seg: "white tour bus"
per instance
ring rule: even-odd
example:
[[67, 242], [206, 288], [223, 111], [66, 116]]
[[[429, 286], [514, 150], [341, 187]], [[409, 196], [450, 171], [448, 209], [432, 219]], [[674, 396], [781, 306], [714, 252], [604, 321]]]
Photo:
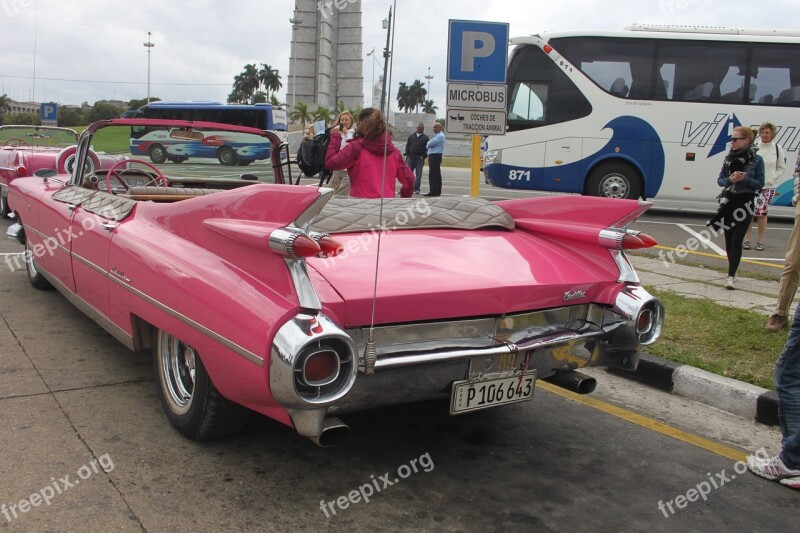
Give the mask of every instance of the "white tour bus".
[[499, 187], [576, 193], [621, 198], [654, 198], [683, 201], [711, 201], [720, 190], [716, 182], [730, 139], [732, 128], [741, 125], [756, 127], [768, 120], [778, 126], [777, 141], [786, 151], [787, 167], [772, 205], [790, 205], [793, 170], [800, 141], [800, 30], [739, 29], [633, 25], [621, 31], [575, 31], [553, 32], [512, 39], [513, 48], [508, 67], [508, 124], [506, 136], [489, 136], [484, 163], [485, 181]]

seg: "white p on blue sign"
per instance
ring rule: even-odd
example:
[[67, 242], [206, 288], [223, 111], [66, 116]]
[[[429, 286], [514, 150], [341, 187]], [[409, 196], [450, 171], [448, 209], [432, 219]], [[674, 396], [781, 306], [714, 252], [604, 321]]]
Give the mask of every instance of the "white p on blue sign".
[[505, 83], [508, 50], [509, 28], [509, 23], [456, 20], [449, 20], [449, 27], [447, 81], [465, 81], [489, 83]]
[[53, 124], [57, 123], [57, 103], [42, 103], [40, 108], [41, 112], [41, 120], [42, 124]]

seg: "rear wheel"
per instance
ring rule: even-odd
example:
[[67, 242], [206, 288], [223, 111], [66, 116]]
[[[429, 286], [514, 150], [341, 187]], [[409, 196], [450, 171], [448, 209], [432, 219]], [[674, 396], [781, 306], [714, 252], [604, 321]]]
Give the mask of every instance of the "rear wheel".
[[250, 414], [249, 410], [222, 397], [213, 384], [199, 356], [192, 347], [162, 330], [156, 330], [153, 348], [154, 363], [160, 400], [169, 421], [182, 434], [194, 440], [206, 440], [222, 437], [239, 431], [246, 423]]
[[233, 166], [237, 164], [237, 159], [235, 151], [229, 147], [225, 146], [220, 148], [217, 155], [219, 160], [222, 165], [229, 166]]
[[4, 190], [0, 190], [0, 218], [6, 218], [10, 214], [10, 210], [8, 206], [7, 198], [6, 194]]
[[641, 195], [641, 180], [638, 172], [628, 164], [620, 162], [610, 162], [599, 165], [592, 171], [587, 181], [586, 191], [587, 195], [611, 198], [632, 199], [638, 199]]
[[25, 260], [27, 276], [31, 285], [40, 290], [47, 290], [53, 288], [50, 283], [38, 270], [30, 241], [26, 239], [25, 242]]
[[157, 164], [161, 164], [165, 162], [167, 158], [167, 153], [165, 148], [161, 144], [156, 144], [151, 147], [149, 151], [149, 155], [152, 162]]

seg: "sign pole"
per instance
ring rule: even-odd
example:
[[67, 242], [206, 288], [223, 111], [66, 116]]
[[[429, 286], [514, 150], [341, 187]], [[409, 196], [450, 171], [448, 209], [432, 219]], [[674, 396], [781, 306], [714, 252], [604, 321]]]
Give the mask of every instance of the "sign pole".
[[472, 139], [471, 168], [471, 180], [470, 193], [471, 197], [480, 197], [480, 172], [481, 156], [480, 158], [481, 139], [481, 135], [473, 134]]

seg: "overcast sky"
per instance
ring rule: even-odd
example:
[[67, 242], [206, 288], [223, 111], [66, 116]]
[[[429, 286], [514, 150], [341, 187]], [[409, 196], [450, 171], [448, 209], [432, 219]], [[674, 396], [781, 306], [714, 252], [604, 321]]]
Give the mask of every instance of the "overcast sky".
[[[152, 32], [151, 96], [167, 100], [226, 100], [235, 75], [248, 63], [266, 63], [279, 70], [285, 87], [278, 96], [285, 101], [289, 62], [293, 0], [137, 0], [0, 0], [0, 92], [16, 100], [53, 101], [69, 105], [106, 99], [128, 100], [147, 97], [147, 31]], [[799, 27], [796, 1], [783, 0], [567, 0], [552, 2], [524, 0], [398, 0], [391, 91], [392, 102], [399, 81], [412, 82], [432, 74], [430, 93], [444, 115], [448, 18], [510, 22], [510, 34], [516, 36], [548, 30], [589, 29], [620, 29], [632, 23], [683, 24], [740, 27]], [[375, 48], [379, 57], [387, 36], [381, 25], [392, 2], [388, 0], [362, 0], [364, 54]], [[371, 105], [372, 59], [364, 57], [365, 106]], [[382, 71], [375, 65], [375, 79]]]

